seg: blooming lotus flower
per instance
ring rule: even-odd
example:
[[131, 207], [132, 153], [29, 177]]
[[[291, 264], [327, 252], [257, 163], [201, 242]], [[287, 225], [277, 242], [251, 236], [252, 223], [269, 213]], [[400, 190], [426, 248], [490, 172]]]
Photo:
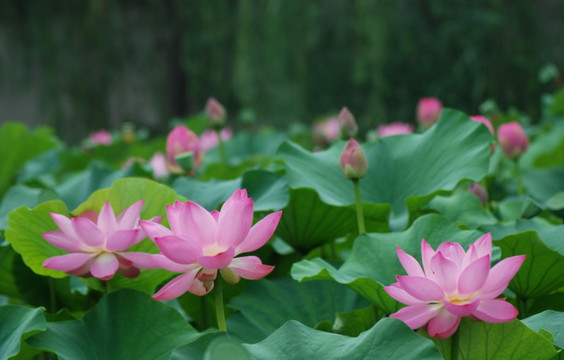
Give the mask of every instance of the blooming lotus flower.
[[430, 337], [443, 338], [449, 337], [457, 330], [461, 317], [470, 316], [486, 322], [495, 323], [507, 322], [512, 320], [519, 314], [515, 307], [501, 298], [497, 298], [506, 288], [513, 277], [517, 272], [525, 259], [525, 255], [515, 256], [503, 259], [490, 269], [492, 245], [491, 234], [487, 233], [470, 246], [466, 253], [460, 244], [449, 242], [442, 243], [435, 252], [423, 238], [421, 245], [423, 269], [413, 257], [405, 253], [398, 246], [397, 251], [400, 262], [408, 274], [404, 276], [397, 276], [397, 282], [385, 288], [386, 292], [394, 299], [408, 305], [390, 316], [401, 320], [414, 330], [426, 325]]
[[[205, 130], [200, 136], [200, 145], [201, 149], [205, 152], [219, 145], [219, 139], [216, 131], [212, 130]], [[232, 136], [233, 132], [231, 129], [226, 127], [226, 128], [221, 129], [220, 134], [222, 140], [225, 141], [229, 140]]]
[[442, 110], [442, 104], [439, 99], [433, 97], [421, 98], [417, 106], [417, 120], [420, 125], [427, 128], [433, 125], [438, 119]]
[[358, 127], [353, 114], [349, 111], [347, 107], [343, 107], [338, 117], [341, 138], [345, 138], [343, 139], [354, 137], [358, 131]]
[[210, 125], [215, 128], [219, 128], [224, 125], [225, 121], [226, 113], [224, 107], [214, 98], [212, 97], [207, 100], [206, 106], [206, 110], [205, 108], [207, 118]]
[[237, 255], [254, 251], [263, 246], [273, 234], [281, 217], [281, 211], [270, 214], [253, 226], [253, 200], [247, 197], [247, 190], [239, 189], [224, 203], [220, 211], [209, 212], [193, 201], [183, 203], [178, 201], [172, 206], [167, 206], [167, 214], [171, 230], [157, 223], [146, 221], [140, 222], [143, 229], [156, 244], [162, 253], [154, 256], [154, 268], [163, 268], [173, 272], [184, 273], [171, 280], [152, 297], [157, 300], [170, 300], [178, 297], [188, 291], [197, 295], [205, 295], [212, 290], [218, 270], [225, 280], [231, 283], [237, 283], [241, 277], [247, 279], [259, 279], [269, 274], [275, 267], [262, 264], [261, 260], [255, 256], [236, 257]]
[[200, 142], [198, 136], [190, 130], [184, 126], [180, 125], [176, 127], [167, 135], [166, 148], [168, 167], [170, 172], [178, 174], [184, 172], [177, 163], [175, 159], [176, 156], [184, 153], [193, 152], [193, 161], [194, 161], [192, 170], [198, 169], [203, 159], [203, 153], [200, 146]]
[[112, 136], [110, 132], [106, 130], [101, 130], [96, 132], [92, 132], [89, 136], [89, 138], [90, 142], [94, 145], [108, 145], [112, 144], [113, 141]]
[[159, 178], [165, 176], [169, 174], [166, 161], [167, 161], [165, 156], [163, 153], [159, 151], [154, 154], [149, 161], [149, 163], [152, 169], [153, 169], [153, 173], [155, 178]]
[[413, 126], [410, 124], [399, 122], [394, 122], [389, 124], [382, 124], [378, 126], [378, 136], [382, 137], [413, 133]]
[[362, 178], [366, 174], [368, 165], [366, 157], [362, 148], [357, 141], [351, 138], [347, 143], [341, 155], [340, 160], [340, 165], [342, 170], [344, 174], [347, 179], [358, 179]]
[[[93, 276], [103, 280], [109, 280], [118, 272], [127, 277], [136, 277], [139, 273], [138, 263], [150, 262], [149, 254], [129, 252], [125, 252], [129, 247], [142, 241], [146, 236], [139, 224], [140, 213], [144, 200], [135, 203], [126, 209], [116, 218], [113, 209], [109, 203], [105, 203], [99, 214], [89, 211], [82, 216], [69, 219], [61, 214], [51, 213], [51, 217], [60, 229], [42, 234], [43, 238], [52, 245], [71, 253], [46, 259], [43, 264], [45, 268], [62, 271], [70, 275], [85, 277]], [[161, 221], [161, 217], [156, 217], [146, 222], [157, 224]]]
[[523, 129], [521, 125], [517, 122], [510, 122], [501, 125], [498, 129], [498, 136], [497, 134], [498, 141], [503, 151], [508, 158], [513, 159], [518, 157], [527, 149], [529, 142], [528, 138]]
[[312, 138], [315, 143], [322, 146], [330, 143], [339, 138], [340, 134], [340, 123], [338, 117], [332, 117], [324, 120], [320, 122], [315, 123], [312, 128]]

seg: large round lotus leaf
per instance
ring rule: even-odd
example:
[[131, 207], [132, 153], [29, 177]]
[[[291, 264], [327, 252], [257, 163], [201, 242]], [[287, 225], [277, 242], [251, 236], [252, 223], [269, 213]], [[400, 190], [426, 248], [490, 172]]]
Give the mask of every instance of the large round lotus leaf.
[[20, 350], [20, 346], [21, 340], [35, 333], [43, 331], [47, 328], [41, 308], [32, 309], [27, 307], [11, 305], [0, 306], [0, 358], [7, 359], [17, 354]]
[[546, 311], [527, 318], [522, 322], [535, 331], [539, 331], [543, 329], [550, 332], [554, 339], [553, 344], [561, 348], [564, 348], [564, 312], [550, 311]]
[[[362, 145], [368, 160], [368, 171], [365, 177], [360, 180], [361, 197], [364, 202], [391, 204], [392, 210], [390, 225], [391, 229], [401, 229], [407, 225], [410, 212], [423, 206], [436, 195], [452, 190], [463, 179], [480, 180], [488, 172], [490, 152], [489, 144], [493, 139], [486, 127], [458, 111], [446, 109], [435, 126], [421, 135], [413, 134], [401, 136], [385, 137], [376, 142]], [[276, 153], [286, 163], [289, 186], [293, 189], [302, 188], [313, 188], [325, 203], [336, 206], [346, 206], [355, 202], [352, 183], [344, 177], [339, 165], [339, 160], [344, 144], [340, 142], [324, 152], [312, 153], [290, 142], [284, 142]]]
[[193, 340], [200, 336], [183, 318], [175, 309], [165, 304], [152, 300], [145, 294], [132, 290], [123, 290], [111, 294], [105, 297], [85, 315], [82, 321], [66, 321], [49, 323], [45, 332], [34, 336], [27, 340], [34, 348], [55, 352], [60, 360], [97, 360], [101, 359], [114, 360], [165, 360], [169, 359], [174, 349]]

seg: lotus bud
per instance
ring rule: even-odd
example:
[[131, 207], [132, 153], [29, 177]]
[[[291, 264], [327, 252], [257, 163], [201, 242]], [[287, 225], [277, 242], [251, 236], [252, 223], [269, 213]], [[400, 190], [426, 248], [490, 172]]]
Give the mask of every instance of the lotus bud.
[[390, 136], [413, 133], [413, 126], [410, 124], [399, 122], [394, 122], [389, 124], [382, 124], [378, 126], [377, 132], [379, 137], [383, 137]]
[[340, 129], [341, 138], [346, 139], [344, 138], [349, 138], [353, 137], [357, 134], [358, 130], [357, 124], [353, 115], [347, 108], [348, 107], [343, 107], [338, 117]]
[[508, 158], [513, 159], [518, 157], [527, 149], [529, 141], [527, 136], [524, 131], [521, 125], [517, 122], [511, 122], [503, 124], [499, 127], [497, 137], [499, 143], [503, 151]]
[[207, 100], [206, 107], [205, 109], [209, 124], [214, 128], [220, 128], [224, 125], [226, 116], [226, 112], [224, 108], [215, 98], [212, 97]]
[[417, 121], [422, 127], [428, 128], [432, 126], [438, 119], [442, 110], [442, 104], [439, 99], [433, 97], [421, 98], [417, 107]]
[[167, 160], [170, 173], [181, 173], [183, 172], [177, 163], [176, 157], [182, 154], [191, 152], [193, 155], [193, 163], [192, 170], [198, 168], [201, 163], [203, 156], [200, 146], [199, 138], [194, 133], [184, 126], [181, 125], [174, 128], [169, 134], [167, 138], [166, 144]]
[[473, 182], [470, 186], [468, 190], [469, 192], [477, 197], [484, 206], [488, 203], [488, 194], [486, 190], [479, 183], [475, 182]]
[[363, 150], [356, 140], [355, 141], [352, 137], [347, 143], [342, 153], [340, 160], [340, 165], [343, 172], [346, 178], [353, 180], [357, 180], [361, 178], [366, 174], [368, 165], [366, 156]]
[[[477, 115], [475, 116], [470, 116], [470, 119], [477, 122], [482, 123], [487, 127], [491, 134], [495, 137], [494, 130], [494, 129], [491, 123], [485, 116]], [[495, 144], [492, 143], [490, 146], [490, 155], [494, 154], [495, 148]]]

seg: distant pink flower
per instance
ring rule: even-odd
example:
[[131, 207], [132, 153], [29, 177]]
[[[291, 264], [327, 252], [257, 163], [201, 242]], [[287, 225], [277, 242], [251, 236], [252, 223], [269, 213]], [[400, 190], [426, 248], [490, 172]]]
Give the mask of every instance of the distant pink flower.
[[320, 122], [315, 123], [312, 128], [312, 137], [314, 142], [319, 145], [326, 145], [336, 140], [340, 137], [340, 123], [338, 117], [332, 117], [324, 120]]
[[[124, 252], [130, 247], [142, 241], [146, 236], [139, 224], [140, 212], [143, 205], [143, 200], [135, 203], [126, 209], [116, 218], [112, 206], [106, 201], [99, 214], [89, 211], [82, 216], [69, 219], [61, 214], [51, 213], [51, 217], [60, 229], [42, 234], [43, 238], [52, 245], [71, 253], [49, 258], [44, 261], [43, 266], [49, 269], [63, 271], [67, 274], [84, 277], [92, 276], [104, 280], [109, 280], [118, 272], [128, 277], [135, 277], [139, 274], [138, 263], [144, 263], [149, 261], [149, 254], [130, 252]], [[161, 217], [156, 217], [146, 222], [156, 224], [161, 221]]]
[[141, 221], [142, 228], [160, 249], [161, 254], [154, 255], [154, 268], [160, 267], [174, 272], [184, 273], [171, 280], [152, 297], [157, 300], [170, 300], [178, 297], [188, 291], [197, 295], [204, 295], [211, 291], [219, 269], [223, 278], [230, 283], [237, 283], [241, 277], [247, 279], [259, 279], [269, 274], [275, 267], [262, 264], [261, 260], [255, 256], [234, 257], [240, 254], [255, 251], [264, 245], [275, 231], [281, 216], [281, 211], [268, 215], [253, 226], [253, 200], [247, 197], [247, 190], [239, 189], [224, 203], [220, 211], [209, 212], [195, 202], [190, 201], [183, 203], [178, 201], [172, 206], [167, 206], [167, 215], [171, 230], [155, 222]]
[[364, 152], [362, 148], [359, 144], [355, 139], [351, 138], [347, 143], [341, 155], [340, 160], [340, 165], [344, 175], [347, 179], [356, 180], [362, 178], [366, 174], [368, 165], [367, 159]]
[[113, 140], [112, 136], [110, 132], [106, 130], [101, 130], [99, 131], [90, 133], [89, 137], [90, 141], [93, 145], [108, 145], [112, 144]]
[[504, 259], [491, 268], [492, 236], [488, 233], [472, 243], [466, 253], [459, 243], [446, 242], [440, 245], [435, 252], [423, 238], [421, 247], [423, 270], [416, 259], [397, 248], [398, 257], [408, 275], [396, 277], [397, 282], [385, 288], [386, 292], [397, 301], [409, 305], [389, 316], [401, 320], [413, 329], [426, 326], [430, 336], [438, 338], [447, 338], [457, 330], [461, 317], [469, 316], [491, 323], [498, 323], [511, 321], [518, 315], [518, 311], [502, 298], [497, 298], [506, 288], [513, 277], [517, 272], [525, 259], [525, 255], [515, 256]]
[[494, 134], [494, 129], [490, 121], [485, 117], [481, 115], [477, 115], [475, 116], [470, 116], [470, 120], [471, 119], [474, 121], [482, 123], [486, 126], [492, 135], [492, 136], [496, 136]]
[[339, 122], [340, 126], [340, 130], [339, 128], [341, 138], [345, 138], [343, 139], [354, 137], [358, 131], [358, 127], [355, 119], [352, 113], [348, 109], [347, 107], [343, 107], [338, 117]]
[[[201, 149], [205, 152], [215, 147], [219, 144], [217, 133], [215, 130], [205, 130], [200, 136], [200, 145]], [[232, 137], [233, 131], [229, 128], [225, 128], [221, 129], [220, 133], [222, 141], [227, 141]]]
[[223, 106], [214, 98], [210, 97], [207, 101], [206, 106], [206, 110], [205, 108], [207, 118], [210, 125], [215, 128], [223, 126], [225, 122], [226, 112]]
[[508, 158], [513, 159], [518, 157], [527, 149], [529, 142], [528, 138], [523, 129], [521, 125], [517, 122], [510, 122], [501, 125], [498, 129], [498, 133], [497, 138], [500, 145], [503, 151]]
[[477, 182], [473, 182], [469, 187], [468, 191], [479, 199], [482, 204], [482, 205], [486, 205], [488, 202], [488, 198], [489, 200], [488, 194], [485, 188]]
[[193, 132], [183, 125], [180, 125], [176, 127], [168, 134], [166, 144], [167, 160], [169, 171], [173, 173], [182, 173], [183, 171], [177, 163], [175, 159], [176, 156], [184, 153], [191, 152], [193, 153], [194, 159], [193, 170], [197, 169], [200, 165], [203, 159], [203, 154], [198, 136]]
[[387, 136], [391, 136], [403, 134], [408, 134], [413, 133], [413, 126], [410, 124], [399, 122], [394, 122], [389, 124], [382, 124], [378, 126], [378, 136], [383, 137]]
[[156, 152], [149, 161], [149, 163], [153, 170], [153, 173], [155, 178], [159, 178], [168, 175], [169, 173], [166, 162], [166, 158], [164, 154], [161, 152]]
[[427, 128], [433, 125], [438, 119], [442, 110], [442, 104], [438, 98], [432, 97], [427, 97], [419, 100], [417, 107], [417, 120], [420, 125]]

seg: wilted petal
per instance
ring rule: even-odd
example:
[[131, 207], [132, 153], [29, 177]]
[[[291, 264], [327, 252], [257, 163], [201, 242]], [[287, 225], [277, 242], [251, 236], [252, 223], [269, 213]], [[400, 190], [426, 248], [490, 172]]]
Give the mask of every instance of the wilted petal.
[[129, 229], [133, 229], [137, 227], [139, 222], [140, 217], [140, 213], [144, 203], [144, 200], [139, 200], [121, 212], [117, 219], [117, 225], [118, 229], [123, 229], [121, 230]]
[[421, 304], [422, 301], [412, 296], [403, 289], [397, 282], [391, 285], [384, 288], [385, 291], [394, 299], [404, 304], [410, 305]]
[[46, 259], [43, 263], [43, 267], [54, 270], [69, 272], [80, 268], [89, 262], [89, 260], [95, 256], [95, 254], [83, 253], [72, 253], [53, 257]]
[[117, 223], [115, 215], [113, 209], [109, 203], [110, 202], [106, 202], [103, 206], [98, 216], [97, 225], [100, 230], [106, 235], [109, 235], [117, 229]]
[[90, 271], [93, 276], [102, 280], [107, 280], [112, 278], [115, 274], [119, 267], [119, 262], [114, 254], [108, 253], [102, 253], [96, 257], [94, 261], [91, 266]]
[[264, 265], [258, 257], [254, 256], [246, 256], [244, 257], [234, 258], [229, 267], [233, 272], [243, 278], [251, 280], [255, 280], [260, 279], [268, 275], [274, 268], [274, 266]]
[[160, 237], [171, 235], [173, 235], [172, 231], [171, 231], [167, 228], [155, 222], [142, 220], [139, 222], [142, 229], [147, 236], [154, 241], [155, 238]]
[[83, 243], [93, 248], [99, 248], [103, 246], [105, 241], [105, 236], [103, 232], [90, 220], [85, 218], [78, 217], [71, 220], [72, 226], [78, 237]]
[[194, 268], [194, 269], [176, 277], [160, 289], [153, 297], [153, 299], [161, 301], [171, 300], [176, 298], [182, 295], [189, 290], [193, 283], [196, 275], [200, 268]]
[[245, 190], [239, 189], [224, 203], [220, 211], [218, 225], [217, 244], [220, 246], [227, 246], [231, 245], [236, 246], [245, 240], [251, 228], [253, 219], [253, 200], [247, 197]]
[[388, 317], [395, 318], [401, 320], [408, 325], [411, 329], [415, 329], [419, 328], [423, 326], [436, 315], [443, 307], [439, 304], [422, 304], [418, 305], [412, 305], [405, 307], [394, 313]]
[[518, 312], [513, 305], [502, 299], [494, 299], [492, 300], [485, 300], [481, 301], [477, 309], [472, 312], [472, 315], [483, 321], [494, 323], [498, 323], [507, 322], [513, 320], [518, 314]]
[[204, 208], [194, 202], [190, 202], [184, 203], [176, 202], [173, 207], [167, 205], [167, 214], [170, 225], [173, 232], [178, 235], [185, 235], [189, 236], [197, 242], [203, 247], [215, 243], [217, 224], [209, 212]]
[[443, 309], [430, 321], [427, 327], [428, 332], [430, 336], [437, 338], [442, 339], [449, 337], [456, 331], [460, 322], [460, 317], [453, 314]]
[[197, 259], [199, 263], [203, 268], [208, 269], [220, 269], [229, 266], [233, 259], [235, 253], [235, 249], [233, 246], [229, 246], [225, 251], [217, 253], [218, 254], [208, 256], [204, 255], [198, 257]]
[[171, 260], [177, 263], [184, 264], [190, 264], [197, 261], [198, 257], [202, 255], [202, 249], [198, 243], [191, 239], [185, 236], [173, 235], [168, 235], [170, 236], [156, 237], [154, 241], [163, 254]]
[[126, 250], [135, 243], [139, 233], [140, 229], [134, 230], [119, 230], [115, 231], [108, 236], [106, 245], [106, 249], [110, 251], [124, 251]]
[[525, 259], [526, 255], [521, 255], [519, 256], [515, 256], [504, 259], [499, 262], [490, 270], [488, 278], [482, 288], [481, 291], [483, 299], [492, 299], [500, 295], [507, 287], [510, 281], [515, 275], [521, 266]]
[[279, 211], [268, 215], [255, 224], [250, 230], [244, 241], [237, 246], [235, 253], [237, 255], [243, 253], [254, 251], [262, 247], [272, 236], [278, 224], [283, 212]]
[[397, 247], [396, 249], [399, 260], [403, 267], [407, 271], [407, 275], [425, 277], [425, 275], [421, 267], [417, 261], [414, 257], [405, 253], [401, 248]]
[[435, 255], [431, 258], [430, 267], [435, 276], [435, 279], [445, 292], [449, 293], [455, 291], [457, 287], [457, 282], [459, 270], [459, 265], [449, 258], [445, 257], [443, 252], [437, 251]]
[[458, 280], [458, 289], [459, 293], [463, 295], [467, 294], [471, 294], [481, 289], [488, 277], [491, 263], [490, 259], [490, 255], [486, 255], [471, 263], [462, 271]]
[[397, 279], [402, 288], [406, 291], [411, 295], [416, 298], [423, 301], [441, 301], [444, 297], [444, 293], [440, 286], [434, 281], [424, 277], [410, 276], [397, 276]]
[[465, 304], [460, 304], [452, 303], [449, 301], [444, 301], [444, 306], [446, 310], [455, 315], [462, 317], [470, 315], [478, 306], [480, 302], [479, 297], [470, 302]]
[[79, 252], [85, 250], [85, 248], [82, 243], [78, 243], [76, 239], [71, 238], [60, 230], [55, 230], [42, 234], [42, 237], [48, 242], [54, 246], [60, 249], [71, 252]]

